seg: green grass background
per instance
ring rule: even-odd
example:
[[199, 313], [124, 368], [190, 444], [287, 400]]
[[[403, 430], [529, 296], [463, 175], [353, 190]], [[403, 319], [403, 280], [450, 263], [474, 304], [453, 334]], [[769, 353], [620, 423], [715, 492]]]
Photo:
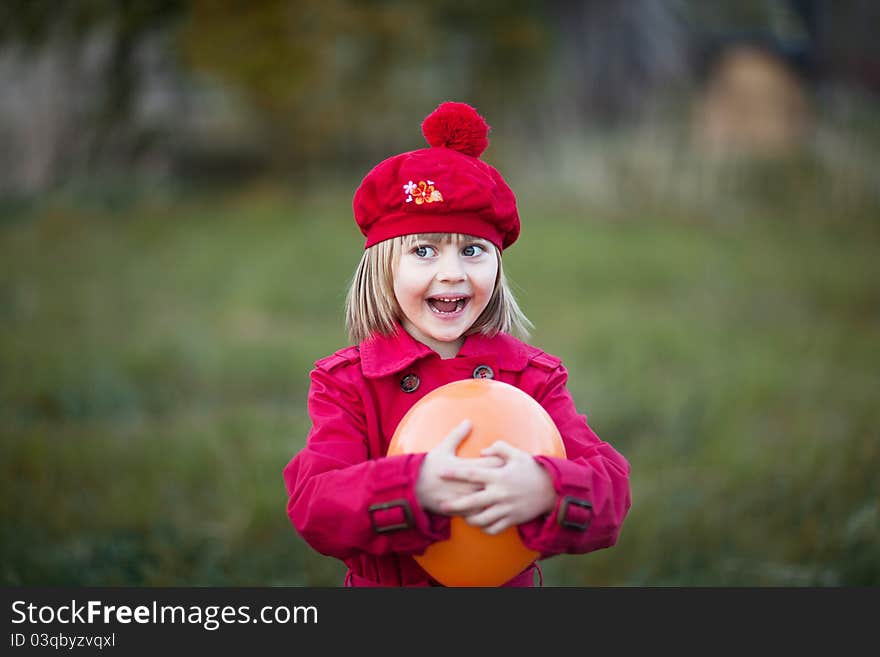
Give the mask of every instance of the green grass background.
[[[305, 406], [309, 371], [315, 360], [346, 344], [341, 310], [347, 284], [363, 246], [350, 215], [350, 189], [311, 191], [256, 185], [235, 190], [116, 203], [48, 199], [3, 210], [0, 233], [0, 580], [5, 585], [340, 585], [344, 568], [301, 541], [286, 518], [282, 468], [303, 444], [309, 425]], [[505, 266], [523, 308], [536, 326], [531, 342], [565, 359], [575, 400], [599, 435], [620, 450], [632, 464], [633, 506], [616, 547], [589, 554], [560, 556], [544, 563], [546, 585], [745, 586], [880, 585], [880, 331], [880, 271], [876, 222], [796, 221], [772, 210], [730, 220], [635, 208], [609, 214], [535, 190], [521, 195], [522, 240], [505, 254]]]

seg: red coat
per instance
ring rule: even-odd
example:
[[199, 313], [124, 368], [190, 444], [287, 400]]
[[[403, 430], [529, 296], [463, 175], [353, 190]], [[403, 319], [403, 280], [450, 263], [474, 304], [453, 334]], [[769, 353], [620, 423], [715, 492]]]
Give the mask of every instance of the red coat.
[[553, 512], [518, 526], [523, 544], [545, 558], [560, 553], [584, 553], [614, 545], [630, 505], [629, 464], [617, 451], [597, 437], [577, 410], [566, 387], [567, 372], [559, 359], [503, 333], [493, 338], [477, 335], [467, 337], [457, 357], [443, 360], [434, 351], [399, 329], [397, 337], [378, 337], [319, 360], [312, 372], [308, 405], [313, 424], [305, 446], [284, 468], [284, 480], [289, 496], [287, 512], [298, 533], [318, 552], [344, 560], [349, 569], [345, 583], [399, 586], [425, 586], [434, 582], [410, 555], [422, 553], [432, 542], [449, 538], [449, 518], [423, 510], [416, 499], [415, 484], [424, 454], [384, 456], [396, 426], [413, 404], [431, 391], [447, 383], [486, 374], [524, 390], [541, 403], [556, 423], [565, 444], [567, 459], [535, 456], [551, 475], [559, 499]]

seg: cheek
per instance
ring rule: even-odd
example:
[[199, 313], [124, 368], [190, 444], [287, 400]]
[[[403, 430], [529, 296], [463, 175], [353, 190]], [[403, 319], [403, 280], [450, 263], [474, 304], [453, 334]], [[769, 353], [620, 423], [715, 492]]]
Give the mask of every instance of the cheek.
[[407, 288], [409, 287], [408, 283], [410, 276], [406, 267], [399, 263], [392, 271], [392, 287], [395, 295], [399, 298], [405, 296]]
[[491, 264], [479, 273], [479, 286], [482, 293], [488, 296], [491, 296], [495, 289], [498, 276], [498, 267], [496, 262], [493, 267]]
[[414, 304], [421, 296], [421, 289], [417, 280], [412, 276], [403, 271], [401, 276], [396, 277], [393, 286], [394, 293], [398, 303], [402, 308]]
[[396, 301], [398, 305], [401, 309], [405, 311], [408, 307], [410, 298], [405, 287], [399, 284], [394, 284], [394, 293]]

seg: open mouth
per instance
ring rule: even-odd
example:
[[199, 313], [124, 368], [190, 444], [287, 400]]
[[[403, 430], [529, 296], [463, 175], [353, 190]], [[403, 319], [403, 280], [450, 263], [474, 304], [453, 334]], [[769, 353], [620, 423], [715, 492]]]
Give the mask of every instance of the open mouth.
[[454, 296], [450, 297], [432, 297], [427, 299], [427, 303], [433, 312], [442, 315], [451, 315], [460, 312], [466, 306], [469, 301], [469, 297], [461, 296]]

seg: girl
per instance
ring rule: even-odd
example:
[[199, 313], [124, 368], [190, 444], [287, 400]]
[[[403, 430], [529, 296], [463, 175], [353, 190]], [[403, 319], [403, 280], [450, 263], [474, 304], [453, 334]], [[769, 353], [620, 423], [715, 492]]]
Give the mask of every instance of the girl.
[[[560, 360], [509, 335], [512, 330], [525, 335], [528, 324], [505, 281], [500, 253], [518, 238], [520, 226], [514, 194], [496, 170], [478, 158], [488, 145], [488, 125], [469, 104], [442, 103], [421, 125], [430, 147], [394, 156], [380, 163], [366, 176], [354, 194], [354, 217], [367, 243], [347, 297], [346, 323], [353, 345], [317, 362], [312, 373], [308, 407], [313, 424], [305, 446], [284, 469], [289, 518], [302, 537], [316, 550], [346, 562], [345, 586], [425, 586], [438, 584], [412, 559], [435, 541], [448, 539], [451, 514], [493, 535], [515, 524], [524, 545], [546, 557], [561, 553], [583, 553], [614, 545], [630, 505], [629, 464], [618, 452], [597, 437], [577, 410], [566, 387], [567, 373]], [[457, 458], [454, 451], [470, 430], [465, 421], [428, 453], [384, 456], [396, 426], [413, 404], [440, 385], [470, 377], [495, 378], [523, 389], [547, 409], [563, 437], [567, 459], [533, 456], [500, 440], [475, 459]], [[535, 563], [507, 585], [533, 586]]]

